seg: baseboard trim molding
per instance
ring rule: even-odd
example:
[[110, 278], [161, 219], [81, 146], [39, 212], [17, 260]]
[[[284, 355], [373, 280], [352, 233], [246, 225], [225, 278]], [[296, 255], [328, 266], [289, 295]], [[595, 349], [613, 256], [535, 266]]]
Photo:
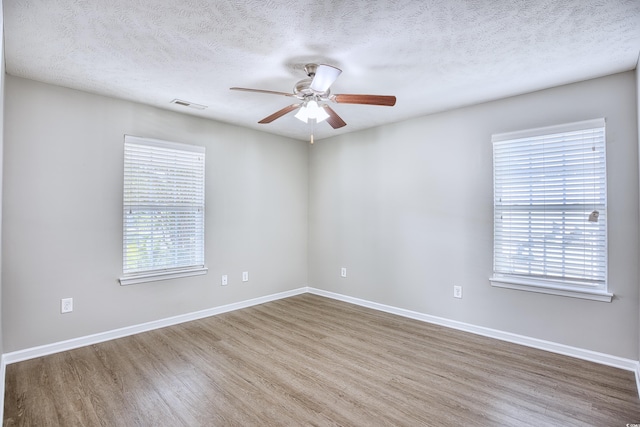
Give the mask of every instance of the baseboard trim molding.
[[4, 388], [4, 369], [6, 365], [43, 356], [103, 342], [173, 325], [204, 318], [277, 300], [309, 292], [306, 286], [301, 288], [269, 295], [239, 302], [158, 320], [77, 338], [7, 353], [2, 356], [2, 384]]
[[639, 398], [640, 396], [640, 362], [636, 362], [635, 374], [635, 378], [638, 392]]
[[314, 294], [397, 315], [421, 321], [501, 340], [572, 357], [635, 372], [637, 386], [640, 391], [640, 363], [637, 361], [597, 352], [516, 334], [493, 329], [421, 313], [365, 300], [319, 289], [309, 287], [307, 292]]
[[0, 420], [4, 420], [4, 400], [5, 392], [6, 364], [6, 360], [5, 355], [0, 355], [0, 396], [2, 399], [3, 404], [0, 404]]
[[176, 316], [68, 340], [26, 349], [3, 354], [0, 359], [0, 396], [4, 396], [4, 384], [6, 365], [47, 355], [132, 335], [139, 333], [200, 319], [305, 293], [309, 293], [417, 320], [526, 346], [569, 356], [634, 372], [637, 386], [640, 392], [640, 362], [633, 360], [520, 335], [430, 315], [361, 299], [315, 288], [304, 286], [296, 289]]

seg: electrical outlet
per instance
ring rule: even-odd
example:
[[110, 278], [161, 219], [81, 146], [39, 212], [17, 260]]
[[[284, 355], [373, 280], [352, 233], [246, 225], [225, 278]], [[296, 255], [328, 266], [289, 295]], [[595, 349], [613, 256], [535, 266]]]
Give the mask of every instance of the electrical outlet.
[[454, 298], [462, 298], [462, 286], [454, 286]]
[[73, 298], [65, 298], [61, 299], [61, 313], [68, 313], [73, 311]]
[[342, 269], [341, 267], [341, 276], [342, 278], [346, 278], [347, 276], [347, 269], [343, 267]]
[[247, 282], [249, 279], [249, 273], [247, 272], [243, 272], [242, 275], [242, 280], [243, 282]]
[[226, 275], [222, 275], [221, 280], [221, 285], [224, 286], [228, 285], [228, 276]]

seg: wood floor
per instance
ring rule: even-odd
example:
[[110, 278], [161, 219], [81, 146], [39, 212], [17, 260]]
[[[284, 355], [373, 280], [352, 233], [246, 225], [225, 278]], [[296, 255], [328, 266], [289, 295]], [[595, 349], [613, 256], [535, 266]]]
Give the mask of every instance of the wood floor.
[[305, 294], [254, 307], [6, 366], [4, 426], [283, 426], [287, 425], [400, 426], [624, 426], [628, 423], [640, 423], [640, 404], [631, 372], [566, 357], [395, 316], [309, 294]]

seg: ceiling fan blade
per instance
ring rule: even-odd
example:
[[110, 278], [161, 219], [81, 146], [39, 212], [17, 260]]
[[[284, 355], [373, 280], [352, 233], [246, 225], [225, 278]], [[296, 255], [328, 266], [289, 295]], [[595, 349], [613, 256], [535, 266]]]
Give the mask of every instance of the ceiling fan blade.
[[346, 94], [339, 94], [331, 97], [331, 99], [337, 103], [354, 104], [379, 105], [377, 106], [394, 106], [396, 102], [396, 96], [372, 95]]
[[335, 67], [324, 64], [320, 64], [317, 68], [313, 79], [310, 86], [311, 90], [318, 93], [325, 93], [338, 77], [342, 71]]
[[337, 129], [346, 126], [346, 122], [344, 122], [342, 118], [332, 109], [327, 105], [323, 105], [323, 107], [329, 115], [329, 118], [326, 119], [327, 123], [334, 129]]
[[237, 87], [231, 87], [230, 90], [242, 91], [253, 92], [271, 94], [287, 96], [294, 96], [294, 94], [290, 93], [274, 91], [266, 90], [256, 89]]
[[288, 113], [297, 109], [300, 108], [301, 104], [293, 104], [291, 105], [286, 107], [266, 117], [257, 123], [263, 124], [267, 124], [283, 116]]

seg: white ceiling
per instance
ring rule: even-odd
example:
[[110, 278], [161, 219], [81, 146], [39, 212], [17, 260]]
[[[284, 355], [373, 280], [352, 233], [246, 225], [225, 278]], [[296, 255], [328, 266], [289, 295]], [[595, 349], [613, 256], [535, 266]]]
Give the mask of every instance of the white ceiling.
[[[316, 0], [4, 0], [6, 72], [12, 75], [138, 102], [305, 140], [309, 137], [311, 125], [299, 121], [290, 114], [263, 126], [256, 122], [293, 102], [289, 97], [228, 90], [235, 86], [290, 92], [297, 81], [306, 77], [302, 69], [307, 62], [328, 63], [344, 70], [332, 87], [332, 93], [397, 95], [395, 107], [336, 104], [330, 105], [347, 123], [346, 127], [334, 131], [326, 122], [316, 125], [315, 139], [403, 120], [416, 116], [634, 69], [640, 52], [640, 0], [386, 0], [382, 1]], [[175, 98], [209, 106], [201, 111], [169, 104]]]

